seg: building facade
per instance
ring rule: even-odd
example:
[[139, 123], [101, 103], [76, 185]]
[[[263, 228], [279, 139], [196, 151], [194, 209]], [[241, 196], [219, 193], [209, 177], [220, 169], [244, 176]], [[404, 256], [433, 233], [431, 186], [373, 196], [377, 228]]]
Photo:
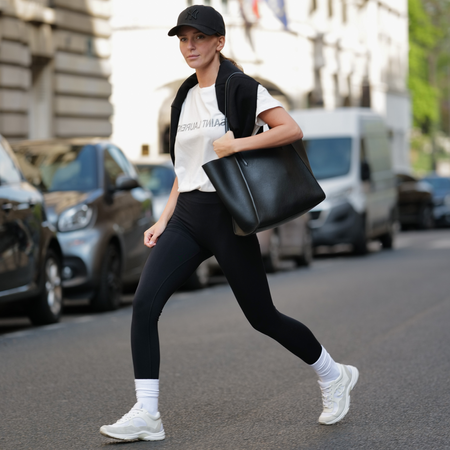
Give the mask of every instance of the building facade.
[[109, 78], [111, 73], [110, 56], [110, 28], [111, 0], [0, 0], [0, 131], [9, 141], [58, 137], [99, 136], [109, 137], [112, 132], [111, 120], [112, 108], [110, 101], [111, 89]]
[[[289, 109], [318, 107], [331, 108], [353, 106], [369, 106], [384, 116], [389, 127], [394, 150], [394, 165], [401, 170], [409, 169], [409, 154], [410, 102], [407, 88], [408, 58], [408, 21], [407, 0], [258, 0], [195, 0], [194, 3], [211, 5], [223, 14], [227, 27], [227, 42], [223, 53], [240, 63], [246, 72], [258, 80]], [[112, 101], [115, 111], [113, 118], [113, 138], [133, 159], [145, 155], [156, 157], [167, 152], [167, 132], [169, 121], [170, 104], [180, 83], [192, 73], [179, 53], [177, 37], [167, 37], [167, 31], [176, 23], [179, 12], [194, 2], [187, 0], [173, 0], [163, 3], [152, 0], [113, 0], [112, 77], [113, 90]], [[276, 7], [284, 3], [285, 11], [277, 11]]]

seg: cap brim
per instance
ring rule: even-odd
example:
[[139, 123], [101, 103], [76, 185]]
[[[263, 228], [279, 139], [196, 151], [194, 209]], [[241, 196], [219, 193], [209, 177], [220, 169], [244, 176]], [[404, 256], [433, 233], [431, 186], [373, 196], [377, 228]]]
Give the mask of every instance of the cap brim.
[[190, 23], [186, 23], [180, 24], [172, 28], [168, 33], [169, 36], [173, 36], [178, 35], [179, 30], [184, 26], [186, 26], [194, 28], [198, 30], [207, 35], [213, 35], [217, 33], [217, 31], [210, 28], [202, 25], [200, 26], [193, 26], [191, 21]]

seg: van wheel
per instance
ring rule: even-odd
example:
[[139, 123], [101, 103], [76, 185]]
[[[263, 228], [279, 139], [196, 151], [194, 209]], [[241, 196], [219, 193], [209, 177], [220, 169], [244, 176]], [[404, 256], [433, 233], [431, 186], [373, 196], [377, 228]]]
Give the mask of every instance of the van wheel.
[[121, 257], [115, 244], [109, 244], [104, 255], [100, 272], [100, 278], [98, 287], [90, 302], [92, 310], [100, 312], [101, 311], [108, 311], [115, 310], [119, 307], [120, 303], [122, 289], [121, 272]]
[[268, 254], [263, 256], [263, 261], [265, 269], [267, 273], [273, 273], [279, 270], [280, 262], [280, 239], [278, 233], [274, 230], [271, 234], [269, 239], [269, 243]]
[[395, 224], [392, 220], [388, 225], [389, 229], [388, 232], [379, 237], [380, 242], [384, 250], [385, 249], [392, 249], [394, 246], [395, 228]]
[[62, 310], [63, 298], [61, 278], [61, 260], [53, 250], [49, 249], [46, 256], [43, 268], [43, 288], [41, 293], [30, 301], [28, 314], [31, 321], [34, 325], [41, 325], [52, 324], [58, 322], [60, 318]]
[[353, 253], [356, 255], [366, 255], [368, 251], [368, 246], [366, 228], [365, 218], [361, 215], [360, 224], [355, 239], [353, 243]]
[[204, 288], [208, 286], [210, 278], [210, 270], [208, 260], [201, 263], [193, 274], [187, 280], [183, 287], [188, 290], [195, 290]]

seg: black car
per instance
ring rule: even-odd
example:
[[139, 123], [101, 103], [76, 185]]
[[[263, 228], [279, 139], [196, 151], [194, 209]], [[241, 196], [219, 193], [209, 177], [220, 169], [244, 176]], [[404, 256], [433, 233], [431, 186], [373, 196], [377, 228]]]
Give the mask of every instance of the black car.
[[433, 203], [434, 207], [433, 209], [435, 224], [441, 226], [450, 226], [450, 177], [440, 176], [436, 174], [433, 174], [423, 178], [423, 181], [431, 185], [433, 190]]
[[0, 136], [0, 306], [4, 309], [14, 303], [21, 303], [34, 325], [56, 323], [61, 315], [63, 297], [61, 279], [61, 270], [62, 252], [54, 229], [47, 220], [43, 195], [25, 179], [19, 168], [17, 161], [6, 140]]
[[397, 205], [398, 207], [398, 218], [402, 229], [412, 228], [425, 229], [429, 229], [434, 226], [432, 189], [429, 184], [419, 180], [408, 174], [396, 174], [398, 197]]
[[44, 193], [47, 214], [50, 222], [55, 226], [63, 255], [63, 285], [66, 299], [78, 298], [89, 299], [93, 310], [99, 311], [116, 309], [120, 304], [122, 285], [136, 285], [150, 249], [143, 245], [143, 232], [153, 224], [151, 193], [141, 187], [134, 167], [119, 148], [110, 142], [98, 139], [65, 139], [67, 140], [26, 141], [13, 145], [25, 177]]

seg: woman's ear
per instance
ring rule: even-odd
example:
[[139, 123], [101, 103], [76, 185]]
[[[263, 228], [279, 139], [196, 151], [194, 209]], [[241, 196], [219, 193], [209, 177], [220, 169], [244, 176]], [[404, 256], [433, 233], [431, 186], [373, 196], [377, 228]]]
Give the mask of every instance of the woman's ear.
[[219, 36], [218, 43], [216, 50], [218, 52], [222, 51], [225, 45], [225, 36]]

